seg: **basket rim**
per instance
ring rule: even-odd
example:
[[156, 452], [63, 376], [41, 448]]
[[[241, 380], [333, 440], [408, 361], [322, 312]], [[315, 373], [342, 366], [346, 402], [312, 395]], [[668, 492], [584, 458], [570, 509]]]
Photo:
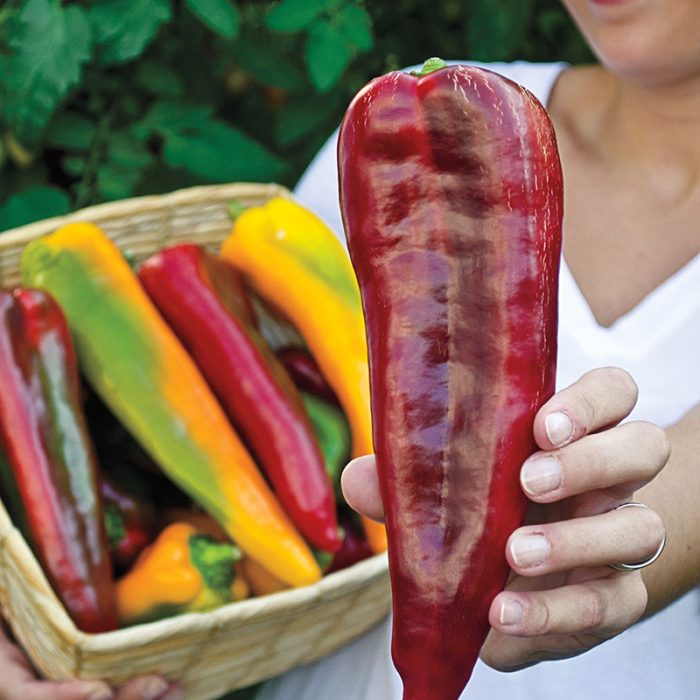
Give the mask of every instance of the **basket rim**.
[[232, 622], [254, 620], [258, 613], [281, 614], [312, 603], [324, 594], [332, 591], [353, 590], [384, 576], [388, 566], [387, 552], [370, 557], [340, 571], [326, 575], [317, 583], [298, 588], [288, 589], [270, 594], [232, 602], [208, 611], [183, 613], [151, 622], [138, 624], [108, 632], [90, 634], [76, 630], [83, 650], [97, 651], [103, 649], [118, 653], [122, 649], [133, 647], [134, 640], [144, 635], [150, 637], [173, 636], [188, 632], [190, 627], [206, 617], [212, 622], [212, 626], [217, 628]]
[[64, 215], [44, 219], [0, 232], [0, 249], [27, 243], [40, 236], [45, 234], [66, 223], [81, 220], [89, 220], [95, 222], [106, 219], [142, 214], [149, 211], [175, 209], [176, 207], [209, 199], [218, 200], [254, 195], [259, 196], [267, 194], [268, 198], [279, 196], [288, 198], [292, 196], [290, 190], [282, 185], [272, 183], [240, 182], [227, 184], [201, 185], [179, 189], [168, 193], [135, 197], [97, 204], [74, 211]]

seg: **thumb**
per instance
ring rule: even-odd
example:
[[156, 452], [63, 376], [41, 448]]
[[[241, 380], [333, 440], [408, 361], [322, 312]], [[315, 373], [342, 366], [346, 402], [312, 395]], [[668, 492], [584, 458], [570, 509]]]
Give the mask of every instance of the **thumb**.
[[341, 479], [341, 488], [348, 504], [359, 513], [375, 520], [383, 522], [384, 514], [380, 491], [375, 455], [367, 455], [352, 460], [343, 471]]

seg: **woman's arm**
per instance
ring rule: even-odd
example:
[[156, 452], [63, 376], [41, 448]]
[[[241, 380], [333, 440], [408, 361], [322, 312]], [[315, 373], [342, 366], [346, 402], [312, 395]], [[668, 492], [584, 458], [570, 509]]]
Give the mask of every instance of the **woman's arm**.
[[700, 493], [700, 404], [689, 412], [675, 425], [666, 430], [671, 444], [671, 456], [667, 465], [655, 480], [639, 491], [639, 500], [654, 508], [662, 517], [667, 531], [667, 543], [663, 556], [658, 565], [650, 567], [644, 571], [644, 579], [650, 597], [645, 615], [652, 615], [700, 583], [700, 509], [697, 504]]

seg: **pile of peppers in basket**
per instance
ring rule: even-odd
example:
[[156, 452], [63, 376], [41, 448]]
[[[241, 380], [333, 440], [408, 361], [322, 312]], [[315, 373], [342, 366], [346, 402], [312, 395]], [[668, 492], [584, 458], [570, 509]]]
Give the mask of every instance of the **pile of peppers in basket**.
[[[361, 522], [342, 501], [339, 486], [340, 471], [351, 455], [353, 442], [368, 446], [370, 413], [364, 330], [359, 313], [359, 293], [349, 261], [331, 231], [297, 203], [280, 199], [241, 211], [220, 255], [189, 242], [159, 250], [134, 270], [105, 232], [90, 223], [71, 223], [27, 245], [21, 260], [22, 287], [0, 292], [0, 494], [78, 628], [94, 633], [178, 613], [204, 611], [225, 603], [316, 582], [327, 572], [338, 570], [383, 550], [383, 526]], [[345, 332], [351, 355], [331, 357], [317, 348], [314, 333], [327, 332], [336, 312], [355, 319]], [[288, 335], [292, 345], [269, 344], [258, 311], [267, 306], [266, 320], [280, 318], [277, 334]], [[286, 256], [286, 268], [274, 267], [282, 288], [275, 291], [274, 277], [259, 283], [255, 275], [269, 274], [271, 255]], [[284, 292], [291, 279], [297, 289], [314, 288], [315, 308]], [[303, 246], [310, 226], [319, 247], [311, 252]], [[290, 322], [299, 329], [295, 334], [283, 330]], [[271, 226], [278, 232], [273, 242], [268, 238]]]

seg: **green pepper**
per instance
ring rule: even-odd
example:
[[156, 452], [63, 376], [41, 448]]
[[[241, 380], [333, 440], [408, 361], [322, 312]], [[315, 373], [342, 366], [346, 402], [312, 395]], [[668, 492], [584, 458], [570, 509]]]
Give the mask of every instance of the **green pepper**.
[[336, 491], [337, 496], [340, 497], [340, 478], [342, 471], [350, 456], [351, 446], [351, 434], [348, 422], [343, 412], [336, 406], [311, 394], [301, 392], [303, 402], [315, 433], [320, 445], [326, 469]]

